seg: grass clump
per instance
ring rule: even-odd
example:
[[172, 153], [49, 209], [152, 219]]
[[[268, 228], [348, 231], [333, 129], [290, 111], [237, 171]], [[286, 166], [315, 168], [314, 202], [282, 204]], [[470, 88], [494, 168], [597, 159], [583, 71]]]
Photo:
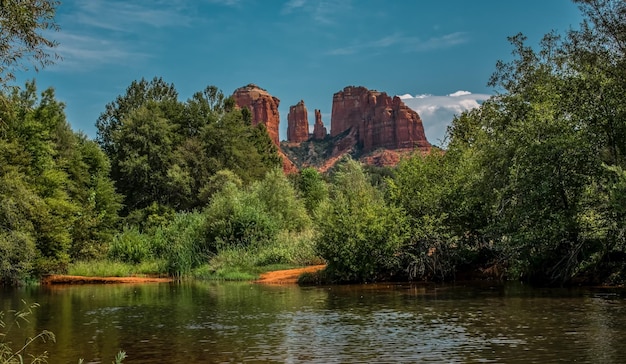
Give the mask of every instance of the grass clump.
[[105, 260], [80, 261], [70, 264], [68, 268], [68, 274], [71, 275], [91, 277], [124, 277], [138, 275], [161, 275], [166, 273], [167, 266], [165, 260], [161, 259], [151, 259], [135, 264], [117, 261]]

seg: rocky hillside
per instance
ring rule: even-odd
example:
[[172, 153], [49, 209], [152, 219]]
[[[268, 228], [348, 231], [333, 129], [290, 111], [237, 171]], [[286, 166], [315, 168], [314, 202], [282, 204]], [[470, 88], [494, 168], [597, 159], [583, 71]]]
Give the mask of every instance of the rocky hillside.
[[386, 93], [355, 86], [349, 86], [333, 95], [330, 135], [325, 127], [319, 110], [315, 109], [315, 121], [313, 133], [309, 135], [308, 114], [307, 109], [303, 100], [291, 107], [288, 116], [287, 141], [278, 143], [278, 134], [280, 118], [278, 112], [279, 99], [255, 85], [251, 84], [235, 90], [233, 97], [238, 106], [250, 108], [254, 123], [264, 122], [272, 140], [280, 147], [284, 160], [284, 170], [288, 172], [311, 166], [325, 172], [346, 154], [370, 164], [381, 165], [395, 165], [403, 155], [415, 152], [428, 152], [431, 147], [425, 136], [421, 119], [415, 111], [406, 106], [399, 97], [390, 97]]

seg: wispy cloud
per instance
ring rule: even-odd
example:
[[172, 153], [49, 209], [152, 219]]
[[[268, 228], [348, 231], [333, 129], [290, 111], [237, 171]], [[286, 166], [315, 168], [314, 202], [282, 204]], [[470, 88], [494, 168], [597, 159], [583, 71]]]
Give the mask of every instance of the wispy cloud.
[[332, 55], [350, 55], [358, 53], [375, 49], [386, 48], [402, 42], [404, 41], [404, 37], [398, 34], [394, 34], [396, 35], [387, 36], [376, 40], [352, 45], [344, 47], [336, 48], [326, 53]]
[[468, 91], [457, 91], [445, 96], [421, 95], [412, 96], [408, 94], [400, 96], [406, 105], [417, 112], [422, 119], [426, 135], [430, 142], [437, 145], [444, 146], [447, 127], [450, 125], [455, 115], [459, 115], [465, 111], [480, 107], [480, 104], [492, 96], [487, 94], [474, 94]]
[[420, 38], [408, 38], [406, 51], [415, 51], [420, 52], [453, 47], [467, 42], [470, 40], [466, 32], [453, 32], [442, 36], [432, 37], [422, 41]]
[[292, 13], [293, 11], [297, 9], [302, 8], [307, 4], [306, 0], [291, 0], [286, 2], [281, 12], [281, 13], [286, 14]]
[[336, 18], [352, 10], [352, 5], [350, 0], [335, 1], [329, 0], [289, 0], [284, 5], [281, 12], [284, 15], [293, 13], [297, 11], [308, 13], [314, 22], [325, 25], [334, 24]]
[[150, 56], [140, 52], [134, 51], [132, 45], [117, 41], [91, 36], [73, 34], [68, 32], [60, 32], [55, 34], [55, 38], [60, 43], [56, 51], [64, 60], [49, 69], [63, 71], [67, 70], [76, 71], [86, 71], [95, 69], [107, 64], [119, 64], [123, 63], [129, 65], [129, 61], [138, 61], [146, 59]]
[[[62, 15], [62, 30], [54, 35], [54, 39], [60, 42], [56, 52], [64, 59], [51, 69], [59, 71], [85, 71], [98, 69], [105, 65], [130, 65], [144, 61], [150, 57], [146, 50], [141, 50], [143, 44], [138, 41], [138, 34], [150, 34], [151, 30], [163, 28], [188, 27], [193, 20], [188, 3], [184, 0], [138, 0], [134, 1], [110, 0], [91, 0], [87, 1], [77, 0], [67, 7], [72, 11]], [[149, 41], [147, 36], [141, 36], [141, 40], [144, 44]]]
[[237, 7], [241, 5], [242, 0], [204, 0], [208, 2], [208, 3], [220, 5], [233, 7]]
[[326, 53], [330, 55], [350, 55], [373, 50], [388, 48], [394, 46], [399, 46], [403, 52], [424, 52], [439, 49], [449, 48], [467, 42], [468, 38], [466, 34], [462, 32], [456, 32], [423, 40], [418, 37], [410, 37], [399, 34], [390, 35], [373, 41], [358, 43], [343, 47], [332, 49]]
[[126, 32], [130, 32], [138, 27], [147, 25], [155, 28], [170, 27], [189, 26], [192, 20], [192, 16], [187, 14], [188, 10], [183, 4], [175, 1], [169, 2], [158, 2], [156, 5], [154, 2], [138, 1], [133, 2], [121, 1], [89, 0], [77, 2], [77, 9], [76, 13], [72, 15], [77, 23], [93, 27], [109, 30]]

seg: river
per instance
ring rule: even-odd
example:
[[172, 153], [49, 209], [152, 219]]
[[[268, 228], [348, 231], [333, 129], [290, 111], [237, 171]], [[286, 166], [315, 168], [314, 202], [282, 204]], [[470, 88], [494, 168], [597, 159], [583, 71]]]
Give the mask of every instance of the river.
[[80, 357], [87, 363], [110, 363], [119, 349], [127, 352], [125, 363], [206, 363], [272, 362], [281, 363], [485, 363], [536, 363], [559, 362], [594, 363], [626, 363], [626, 293], [622, 291], [579, 289], [533, 289], [520, 284], [440, 285], [379, 284], [318, 287], [276, 286], [247, 283], [205, 283], [195, 282], [128, 285], [37, 286], [17, 288], [0, 288], [0, 310], [6, 311], [23, 307], [22, 301], [40, 303], [22, 329], [12, 328], [7, 339], [17, 342], [44, 329], [55, 332], [56, 342], [39, 343], [28, 349], [32, 352], [47, 350], [50, 356], [49, 363], [77, 363]]

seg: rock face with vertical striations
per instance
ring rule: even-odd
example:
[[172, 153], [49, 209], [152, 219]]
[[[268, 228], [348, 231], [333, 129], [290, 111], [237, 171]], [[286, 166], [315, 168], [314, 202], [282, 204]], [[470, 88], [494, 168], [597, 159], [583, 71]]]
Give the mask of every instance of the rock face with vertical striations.
[[247, 107], [251, 110], [253, 126], [259, 123], [264, 123], [271, 139], [278, 147], [279, 143], [279, 125], [280, 119], [278, 109], [280, 101], [278, 98], [272, 96], [265, 90], [253, 84], [248, 85], [234, 90], [233, 97], [237, 106], [241, 108]]
[[288, 116], [287, 139], [288, 142], [297, 143], [303, 142], [309, 140], [309, 134], [308, 113], [305, 105], [303, 100], [290, 107]]
[[349, 86], [334, 94], [333, 99], [331, 121], [331, 136], [335, 137], [349, 130], [356, 131], [358, 143], [362, 145], [362, 152], [366, 153], [379, 149], [412, 149], [417, 148], [422, 151], [429, 151], [431, 146], [426, 139], [421, 119], [415, 111], [406, 106], [399, 97], [390, 97], [386, 93], [370, 90], [364, 87]]
[[316, 109], [315, 110], [315, 121], [313, 135], [313, 140], [322, 140], [326, 138], [327, 134], [327, 130], [322, 121], [321, 112], [320, 110]]

